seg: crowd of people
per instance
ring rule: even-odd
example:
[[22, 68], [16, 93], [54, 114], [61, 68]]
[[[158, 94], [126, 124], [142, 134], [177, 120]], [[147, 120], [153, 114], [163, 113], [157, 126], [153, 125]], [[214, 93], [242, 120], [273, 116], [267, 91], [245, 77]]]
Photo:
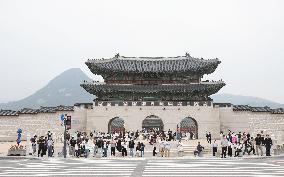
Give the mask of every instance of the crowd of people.
[[[145, 147], [148, 146], [153, 151], [152, 155], [155, 156], [166, 157], [170, 157], [171, 149], [176, 149], [178, 157], [182, 157], [184, 150], [182, 140], [183, 139], [187, 140], [194, 139], [195, 135], [192, 133], [188, 132], [182, 135], [180, 132], [174, 132], [170, 130], [166, 131], [149, 131], [145, 130], [139, 131], [137, 130], [136, 132], [132, 131], [126, 132], [123, 131], [119, 132], [107, 133], [94, 131], [89, 133], [76, 131], [75, 133], [71, 134], [67, 131], [66, 136], [67, 147], [69, 156], [80, 157], [103, 157], [114, 156], [124, 157], [128, 156], [133, 157], [143, 157], [145, 153]], [[217, 156], [218, 148], [220, 146], [221, 153], [220, 154], [221, 158], [232, 157], [234, 152], [234, 157], [240, 157], [247, 153], [248, 155], [253, 154], [263, 156], [265, 147], [266, 152], [266, 156], [270, 156], [270, 152], [272, 144], [272, 140], [268, 135], [264, 136], [263, 131], [254, 138], [248, 133], [235, 133], [230, 131], [226, 134], [222, 132], [220, 133], [221, 140], [219, 144], [216, 139], [211, 143], [212, 137], [211, 132], [206, 132], [207, 143], [212, 145], [213, 156]], [[43, 157], [45, 155], [52, 158], [54, 155], [54, 143], [52, 134], [49, 130], [45, 136], [40, 136], [39, 138], [35, 135], [31, 140], [32, 150], [32, 154]], [[193, 153], [196, 156], [202, 156], [202, 152], [204, 148], [199, 141]], [[63, 150], [57, 154], [61, 155], [63, 154]]]
[[[264, 135], [263, 131], [260, 132], [255, 138], [250, 135], [250, 133], [241, 132], [237, 133], [229, 131], [226, 135], [222, 131], [220, 135], [221, 141], [220, 145], [221, 147], [221, 158], [226, 158], [226, 156], [232, 157], [234, 154], [234, 157], [241, 157], [246, 154], [250, 155], [251, 153], [255, 155], [259, 155], [263, 156], [264, 154], [264, 148], [266, 152], [266, 156], [271, 156], [270, 152], [273, 144], [273, 142], [269, 135]], [[217, 156], [216, 155], [218, 148], [218, 144], [215, 139], [212, 145], [213, 156]], [[211, 134], [209, 137], [210, 131], [209, 134], [206, 134], [207, 142], [211, 144]]]
[[49, 158], [54, 156], [54, 142], [52, 138], [52, 134], [49, 130], [46, 135], [47, 136], [41, 136], [38, 138], [36, 134], [35, 136], [30, 139], [32, 147], [32, 154], [35, 155], [37, 151], [37, 155], [38, 157], [40, 156], [42, 157], [47, 154]]
[[[159, 155], [162, 157], [169, 157], [170, 155], [171, 144], [170, 141], [176, 140], [175, 135], [171, 130], [166, 132], [152, 131], [148, 132], [144, 130], [143, 131], [129, 132], [115, 132], [111, 134], [107, 133], [99, 132], [91, 132], [88, 137], [87, 133], [77, 132], [76, 131], [69, 141], [69, 136], [67, 136], [67, 142], [69, 142], [69, 155], [79, 157], [81, 156], [88, 157], [92, 152], [94, 157], [100, 156], [107, 157], [109, 153], [108, 152], [110, 149], [110, 156], [120, 156], [124, 157], [128, 155], [128, 153], [130, 157], [143, 157], [145, 152], [145, 142], [148, 142], [150, 146], [153, 146], [153, 156]], [[179, 149], [182, 146], [180, 141], [178, 144]]]

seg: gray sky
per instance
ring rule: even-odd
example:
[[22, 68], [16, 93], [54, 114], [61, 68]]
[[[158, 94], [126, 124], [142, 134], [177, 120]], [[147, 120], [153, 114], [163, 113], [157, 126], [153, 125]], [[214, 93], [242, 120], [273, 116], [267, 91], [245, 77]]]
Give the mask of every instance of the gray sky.
[[188, 51], [193, 57], [214, 58], [219, 58], [222, 62], [215, 73], [205, 77], [216, 80], [222, 79], [228, 84], [218, 93], [229, 93], [261, 97], [284, 103], [284, 81], [283, 77], [284, 51], [284, 1], [280, 0], [242, 0], [174, 1], [160, 0], [126, 1], [122, 0], [80, 1], [63, 0], [59, 1], [27, 1], [0, 0], [0, 102], [16, 100], [26, 97], [45, 85], [53, 78], [65, 70], [74, 67], [80, 67], [87, 75], [94, 77], [83, 63], [89, 58], [105, 58], [112, 57], [117, 52], [125, 56], [172, 56], [183, 55]]

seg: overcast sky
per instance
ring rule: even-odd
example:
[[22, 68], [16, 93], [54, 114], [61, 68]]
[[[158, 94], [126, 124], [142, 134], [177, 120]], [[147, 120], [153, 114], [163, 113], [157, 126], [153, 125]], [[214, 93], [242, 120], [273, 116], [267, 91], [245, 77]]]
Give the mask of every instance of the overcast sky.
[[193, 57], [218, 58], [222, 61], [215, 73], [205, 77], [216, 80], [223, 79], [227, 85], [218, 93], [228, 93], [260, 97], [272, 100], [277, 102], [284, 103], [284, 65], [284, 1], [280, 0], [223, 0], [193, 1], [187, 0], [183, 1], [151, 0], [136, 1], [132, 0], [126, 1], [122, 0], [80, 1], [63, 0], [49, 1], [26, 1], [0, 0], [0, 102], [17, 100], [26, 97], [47, 84], [52, 79], [62, 72], [70, 68], [81, 68], [88, 76], [94, 77], [83, 63], [89, 58], [106, 58], [114, 56], [117, 52], [125, 56], [174, 56], [183, 55], [188, 51]]

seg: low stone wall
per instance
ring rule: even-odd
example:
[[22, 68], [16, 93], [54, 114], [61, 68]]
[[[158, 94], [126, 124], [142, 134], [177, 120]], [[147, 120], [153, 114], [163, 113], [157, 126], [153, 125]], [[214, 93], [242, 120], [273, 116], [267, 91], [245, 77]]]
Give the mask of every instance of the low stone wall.
[[252, 136], [256, 137], [254, 136], [264, 130], [264, 134], [270, 134], [275, 143], [280, 144], [284, 142], [284, 114], [273, 114], [269, 112], [262, 112], [240, 111], [233, 111], [232, 107], [228, 107], [226, 108], [220, 108], [220, 113], [221, 131], [226, 131], [230, 130], [234, 132], [249, 132]]
[[36, 135], [40, 136], [41, 135], [46, 135], [49, 130], [53, 133], [54, 137], [59, 138], [63, 133], [63, 126], [61, 126], [60, 115], [63, 114], [73, 115], [73, 111], [67, 111], [63, 112], [49, 113], [27, 114], [19, 114], [19, 116], [0, 116], [0, 141], [16, 141], [17, 137], [17, 133], [16, 132], [20, 127], [23, 131], [22, 136], [22, 140], [26, 140], [27, 136], [27, 132], [28, 133], [32, 136], [36, 134]]

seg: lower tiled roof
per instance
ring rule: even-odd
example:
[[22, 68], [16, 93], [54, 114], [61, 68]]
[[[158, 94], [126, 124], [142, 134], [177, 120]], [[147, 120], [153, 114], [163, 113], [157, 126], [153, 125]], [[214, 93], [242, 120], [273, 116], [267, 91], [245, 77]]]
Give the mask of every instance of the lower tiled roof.
[[233, 107], [233, 111], [244, 111], [259, 112], [269, 112], [273, 114], [284, 114], [284, 112], [283, 108], [274, 109], [270, 109], [272, 108], [266, 106], [264, 107], [252, 107], [248, 105], [234, 105]]
[[0, 116], [18, 116], [20, 114], [30, 114], [47, 113], [56, 113], [58, 111], [74, 111], [74, 106], [69, 106], [59, 105], [61, 106], [53, 107], [41, 107], [38, 109], [24, 108], [18, 111], [8, 110], [0, 110]]
[[0, 116], [18, 116], [18, 112], [17, 111], [9, 110], [0, 110]]

